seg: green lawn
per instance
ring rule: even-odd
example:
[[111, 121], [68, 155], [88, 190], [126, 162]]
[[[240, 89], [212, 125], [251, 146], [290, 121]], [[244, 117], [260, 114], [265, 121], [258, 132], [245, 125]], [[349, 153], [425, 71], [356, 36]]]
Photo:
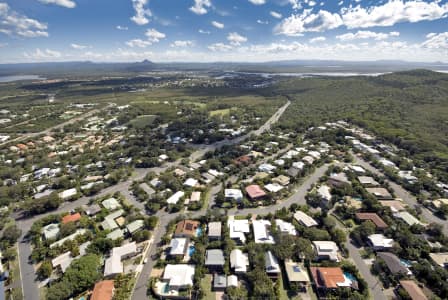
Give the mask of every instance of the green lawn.
[[140, 129], [150, 125], [156, 120], [157, 116], [155, 115], [141, 115], [134, 119], [129, 122], [130, 125], [135, 128]]
[[211, 275], [207, 274], [201, 281], [201, 290], [202, 290], [204, 295], [202, 299], [205, 300], [216, 300], [215, 293], [211, 291], [212, 277]]
[[214, 110], [209, 112], [210, 117], [217, 116], [226, 116], [230, 114], [231, 109], [229, 108], [225, 109]]

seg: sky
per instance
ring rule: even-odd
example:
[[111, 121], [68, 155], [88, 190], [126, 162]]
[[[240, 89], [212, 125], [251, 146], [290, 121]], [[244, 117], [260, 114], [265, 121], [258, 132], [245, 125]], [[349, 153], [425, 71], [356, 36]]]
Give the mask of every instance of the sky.
[[448, 62], [448, 0], [0, 0], [0, 63], [73, 61], [119, 62], [149, 60], [156, 62], [211, 62], [218, 61], [257, 62], [283, 60], [344, 60], [353, 61], [398, 60], [433, 62]]

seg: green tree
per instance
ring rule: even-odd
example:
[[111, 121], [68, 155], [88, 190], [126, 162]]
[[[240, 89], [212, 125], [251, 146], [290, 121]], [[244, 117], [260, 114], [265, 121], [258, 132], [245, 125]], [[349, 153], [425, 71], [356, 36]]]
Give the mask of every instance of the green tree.
[[40, 280], [42, 280], [50, 277], [52, 273], [53, 269], [52, 265], [50, 261], [44, 261], [40, 266], [37, 271], [37, 275]]
[[10, 246], [11, 245], [17, 242], [18, 239], [21, 235], [22, 231], [14, 224], [9, 226], [4, 229], [2, 237], [2, 240], [7, 242]]

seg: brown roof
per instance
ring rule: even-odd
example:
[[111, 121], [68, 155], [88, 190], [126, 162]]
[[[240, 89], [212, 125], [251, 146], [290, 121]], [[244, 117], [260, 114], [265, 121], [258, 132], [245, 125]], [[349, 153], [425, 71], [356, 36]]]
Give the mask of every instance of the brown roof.
[[114, 281], [112, 280], [106, 280], [96, 283], [92, 294], [90, 299], [93, 300], [111, 300], [113, 296], [114, 288]]
[[381, 200], [379, 201], [382, 206], [386, 206], [391, 208], [394, 211], [401, 211], [405, 210], [405, 206], [401, 201], [397, 200]]
[[346, 281], [345, 280], [342, 269], [338, 267], [310, 267], [311, 272], [315, 283], [317, 287], [334, 288], [338, 288], [338, 283], [342, 283]]
[[406, 291], [409, 295], [412, 300], [426, 300], [428, 299], [421, 289], [416, 283], [415, 281], [411, 280], [401, 280], [400, 283], [401, 285]]
[[76, 214], [67, 215], [62, 218], [62, 223], [65, 224], [69, 223], [70, 222], [74, 222], [79, 221], [81, 217], [80, 213], [74, 213]]
[[385, 229], [389, 226], [375, 213], [356, 213], [356, 218], [360, 220], [369, 220], [373, 222], [376, 226], [377, 228], [381, 229]]
[[234, 163], [238, 165], [241, 164], [246, 164], [250, 163], [251, 159], [249, 156], [245, 155], [239, 157], [234, 160]]
[[377, 198], [386, 199], [390, 199], [394, 198], [392, 196], [387, 189], [380, 187], [373, 187], [371, 188], [366, 188], [367, 192], [377, 197]]
[[200, 222], [192, 220], [183, 220], [177, 224], [175, 232], [175, 235], [179, 235], [196, 236], [196, 229], [199, 227], [200, 223]]
[[251, 186], [247, 186], [246, 189], [245, 189], [249, 197], [252, 199], [260, 198], [266, 196], [266, 193], [262, 190], [260, 186], [256, 185], [249, 185]]

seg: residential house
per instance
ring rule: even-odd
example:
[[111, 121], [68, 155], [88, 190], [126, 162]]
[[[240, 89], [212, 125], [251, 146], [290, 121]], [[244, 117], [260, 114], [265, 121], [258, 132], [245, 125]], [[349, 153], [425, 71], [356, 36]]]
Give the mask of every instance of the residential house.
[[279, 232], [286, 234], [293, 235], [297, 235], [296, 229], [295, 228], [293, 224], [282, 220], [280, 219], [275, 219], [275, 223]]
[[395, 215], [393, 216], [402, 220], [410, 226], [415, 225], [419, 225], [423, 226], [425, 225], [421, 222], [415, 217], [408, 212], [406, 211], [400, 211], [402, 212], [397, 212], [392, 215]]
[[329, 185], [336, 187], [341, 187], [345, 185], [351, 185], [351, 183], [344, 172], [339, 172], [341, 173], [334, 173], [330, 174], [328, 181], [327, 181]]
[[107, 238], [112, 240], [116, 240], [120, 238], [124, 238], [124, 230], [118, 228], [113, 231], [107, 234], [106, 237]]
[[379, 202], [382, 206], [387, 207], [389, 207], [393, 213], [403, 211], [405, 210], [405, 206], [406, 206], [402, 201], [398, 200], [380, 200]]
[[374, 187], [370, 188], [366, 188], [366, 191], [371, 194], [374, 195], [377, 199], [381, 199], [385, 200], [389, 199], [393, 199], [392, 195], [391, 195], [387, 189], [379, 187]]
[[245, 273], [247, 270], [248, 265], [249, 267], [249, 262], [248, 255], [243, 253], [240, 249], [233, 249], [230, 254], [230, 265], [232, 269], [233, 269], [235, 273]]
[[59, 193], [58, 195], [62, 200], [66, 200], [73, 197], [77, 195], [77, 191], [76, 188], [71, 188]]
[[198, 234], [198, 230], [200, 227], [200, 222], [192, 220], [184, 220], [177, 223], [176, 228], [174, 235], [174, 237], [187, 237], [191, 238], [192, 237], [196, 237]]
[[120, 209], [106, 216], [103, 222], [100, 224], [103, 229], [106, 230], [114, 230], [118, 228], [119, 227], [115, 220], [116, 219], [123, 215], [124, 211], [125, 210]]
[[186, 193], [182, 191], [178, 191], [175, 193], [165, 201], [169, 204], [176, 204], [185, 194]]
[[140, 230], [144, 227], [144, 220], [135, 220], [127, 225], [126, 227], [129, 233], [132, 234]]
[[365, 169], [360, 166], [355, 165], [351, 165], [348, 167], [356, 173], [359, 174], [364, 174], [366, 172]]
[[270, 221], [266, 220], [253, 220], [252, 223], [254, 233], [254, 237], [255, 243], [260, 243], [275, 244], [274, 239], [269, 230], [271, 225]]
[[51, 223], [42, 228], [42, 232], [46, 240], [55, 239], [59, 233], [60, 229], [58, 224], [52, 223]]
[[368, 237], [368, 242], [369, 244], [374, 250], [379, 251], [387, 250], [392, 248], [394, 243], [393, 239], [386, 238], [383, 234], [373, 234], [369, 236]]
[[442, 253], [430, 253], [429, 255], [430, 257], [434, 262], [435, 263], [440, 266], [446, 268], [448, 267], [448, 253], [446, 252]]
[[188, 178], [183, 184], [184, 186], [191, 187], [191, 188], [196, 186], [198, 184], [198, 180], [193, 178]]
[[258, 168], [259, 171], [268, 173], [272, 173], [276, 168], [277, 167], [270, 164], [264, 163], [265, 164], [261, 164]]
[[208, 249], [210, 250], [206, 250], [206, 254], [205, 265], [210, 271], [218, 271], [222, 270], [225, 262], [223, 251], [220, 249]]
[[324, 291], [337, 289], [341, 287], [352, 287], [353, 282], [344, 275], [342, 269], [339, 267], [310, 267], [310, 272], [312, 276], [314, 284], [319, 293], [326, 293]]
[[116, 210], [117, 209], [121, 207], [121, 205], [118, 201], [117, 199], [113, 198], [109, 198], [103, 201], [102, 202], [103, 207], [104, 207], [110, 211]]
[[190, 201], [188, 202], [199, 202], [201, 199], [201, 192], [197, 191], [196, 191], [192, 192], [192, 193], [190, 197]]
[[249, 223], [247, 219], [241, 219], [243, 220], [235, 219], [233, 217], [229, 217], [228, 221], [229, 233], [230, 238], [236, 242], [238, 244], [243, 244], [246, 242], [246, 238], [245, 234], [248, 234], [250, 231]]
[[384, 230], [388, 228], [388, 225], [383, 221], [381, 217], [380, 217], [375, 213], [356, 213], [355, 215], [358, 220], [360, 221], [364, 221], [368, 220], [375, 224], [376, 228], [380, 230]]
[[241, 202], [243, 198], [243, 194], [242, 194], [241, 190], [237, 189], [225, 189], [224, 194], [225, 192], [225, 199], [228, 200], [234, 200], [237, 202]]
[[177, 291], [181, 290], [186, 289], [193, 286], [193, 280], [195, 272], [195, 265], [179, 264], [168, 264], [165, 268], [163, 275], [162, 280], [168, 284], [166, 288], [168, 294], [171, 294], [171, 291]]
[[289, 259], [286, 259], [284, 263], [285, 269], [290, 286], [294, 284], [299, 286], [300, 287], [306, 287], [310, 284], [310, 279], [307, 271], [305, 267], [304, 266]]
[[172, 256], [180, 256], [184, 257], [187, 253], [187, 252], [189, 241], [187, 238], [173, 238], [170, 243], [170, 248], [169, 255]]
[[375, 187], [379, 186], [379, 184], [374, 178], [367, 176], [358, 176], [358, 181], [365, 187]]
[[284, 175], [280, 175], [276, 177], [271, 180], [275, 183], [277, 183], [283, 186], [288, 186], [290, 182], [290, 178]]
[[338, 262], [339, 260], [339, 255], [338, 253], [339, 249], [335, 242], [331, 241], [312, 241], [315, 252], [316, 257], [314, 258], [318, 261], [323, 260], [328, 260]]
[[60, 246], [64, 244], [67, 240], [74, 240], [77, 236], [85, 234], [88, 231], [85, 229], [78, 229], [76, 232], [66, 237], [55, 242], [51, 244], [50, 243], [50, 248], [52, 248], [56, 246]]
[[86, 215], [89, 216], [93, 216], [97, 214], [101, 211], [101, 207], [97, 204], [93, 204], [89, 206], [83, 206], [83, 209]]
[[210, 222], [208, 225], [208, 238], [211, 240], [220, 240], [221, 238], [221, 222]]
[[266, 253], [265, 251], [265, 270], [267, 274], [270, 278], [278, 278], [279, 274], [281, 273], [281, 271], [278, 260], [272, 253], [271, 251], [267, 251]]
[[155, 194], [157, 192], [152, 188], [145, 182], [144, 182], [139, 185], [139, 187], [144, 191], [145, 191], [148, 196], [151, 196]]
[[137, 254], [137, 250], [136, 243], [132, 242], [124, 245], [120, 247], [116, 247], [112, 249], [110, 257], [106, 259], [105, 264], [104, 272], [104, 276], [107, 277], [114, 276], [123, 273], [123, 269], [124, 271], [122, 260], [129, 258]]
[[227, 278], [227, 287], [238, 287], [238, 277], [235, 275], [229, 275]]
[[53, 259], [52, 260], [52, 265], [55, 270], [58, 267], [60, 267], [61, 272], [64, 273], [74, 259], [71, 255], [71, 252], [69, 251], [66, 252], [60, 255]]
[[69, 214], [63, 217], [61, 221], [63, 225], [71, 222], [76, 222], [80, 220], [81, 218], [81, 217], [80, 213], [76, 213], [74, 214]]
[[245, 188], [245, 189], [248, 196], [250, 198], [253, 200], [257, 200], [262, 198], [266, 196], [266, 194], [261, 188], [259, 185], [250, 185]]
[[321, 200], [321, 205], [325, 207], [327, 207], [329, 204], [331, 200], [332, 196], [330, 192], [330, 187], [326, 185], [322, 185], [317, 189], [317, 193]]
[[272, 193], [276, 193], [282, 190], [283, 188], [284, 190], [284, 186], [281, 185], [277, 183], [271, 183], [264, 186], [264, 187], [268, 192]]
[[294, 219], [300, 224], [304, 226], [309, 228], [310, 227], [316, 226], [319, 224], [314, 219], [305, 213], [299, 210], [294, 213]]
[[381, 258], [386, 263], [387, 267], [391, 273], [392, 274], [394, 275], [399, 274], [411, 276], [413, 274], [412, 273], [409, 269], [395, 254], [388, 252], [378, 252], [377, 257]]
[[305, 155], [302, 159], [302, 161], [310, 165], [312, 165], [313, 164], [315, 160], [312, 156], [308, 155], [306, 157]]
[[113, 298], [115, 288], [114, 287], [114, 281], [112, 280], [105, 280], [98, 282], [95, 284], [93, 292], [90, 298], [90, 300], [112, 300]]
[[411, 300], [428, 300], [427, 296], [426, 296], [422, 290], [415, 281], [411, 280], [400, 280], [400, 286], [406, 291], [409, 296]]
[[225, 274], [221, 274], [215, 273], [213, 276], [213, 291], [219, 291], [224, 292], [227, 287], [227, 278]]

